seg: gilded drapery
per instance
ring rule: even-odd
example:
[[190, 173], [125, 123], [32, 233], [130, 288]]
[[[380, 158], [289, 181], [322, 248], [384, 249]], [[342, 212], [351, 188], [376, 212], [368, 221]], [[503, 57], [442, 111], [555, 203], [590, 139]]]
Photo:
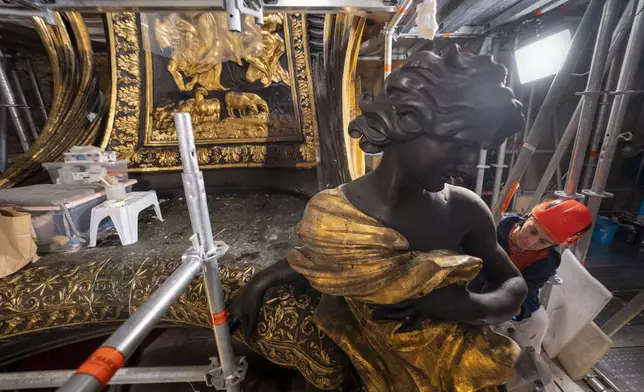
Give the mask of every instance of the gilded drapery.
[[305, 245], [289, 253], [288, 260], [291, 266], [306, 277], [313, 287], [324, 294], [314, 316], [314, 321], [350, 358], [369, 392], [427, 392], [446, 391], [465, 392], [492, 389], [508, 380], [519, 349], [514, 342], [485, 328], [450, 322], [423, 321], [421, 329], [405, 333], [396, 333], [400, 323], [372, 320], [370, 304], [389, 304], [420, 297], [442, 286], [469, 281], [477, 274], [482, 264], [479, 259], [446, 251], [417, 252], [409, 250], [409, 244], [403, 236], [358, 210], [337, 189], [319, 193], [308, 204], [297, 232]]

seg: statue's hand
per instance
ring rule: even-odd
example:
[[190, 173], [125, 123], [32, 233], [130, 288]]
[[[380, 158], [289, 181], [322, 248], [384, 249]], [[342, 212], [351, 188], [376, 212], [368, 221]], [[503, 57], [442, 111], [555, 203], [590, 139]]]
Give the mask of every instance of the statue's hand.
[[238, 291], [227, 304], [227, 309], [229, 313], [229, 318], [228, 322], [232, 333], [238, 328], [240, 328], [246, 342], [250, 342], [250, 338], [256, 327], [258, 317], [263, 301], [264, 295], [267, 290], [260, 281], [251, 279], [249, 283]]
[[372, 319], [377, 320], [387, 320], [401, 322], [402, 324], [396, 332], [398, 333], [407, 332], [420, 328], [420, 325], [423, 319], [421, 309], [421, 303], [417, 300], [407, 300], [396, 304], [386, 305], [377, 305], [372, 314]]
[[290, 267], [287, 261], [283, 259], [268, 267], [254, 275], [248, 283], [238, 291], [228, 303], [227, 308], [229, 315], [229, 323], [232, 333], [240, 327], [247, 343], [249, 343], [251, 335], [255, 330], [260, 310], [263, 303], [264, 297], [269, 288], [300, 281], [306, 282], [305, 278]]

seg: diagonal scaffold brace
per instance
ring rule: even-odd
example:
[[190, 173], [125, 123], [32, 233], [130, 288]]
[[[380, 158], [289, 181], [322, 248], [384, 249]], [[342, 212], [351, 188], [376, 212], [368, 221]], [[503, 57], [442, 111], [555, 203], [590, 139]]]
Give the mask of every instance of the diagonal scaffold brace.
[[228, 246], [224, 243], [213, 239], [202, 172], [199, 170], [190, 115], [186, 113], [176, 113], [175, 120], [181, 156], [184, 168], [182, 178], [193, 231], [191, 247], [186, 250], [182, 256], [182, 263], [139, 309], [128, 318], [75, 372], [57, 391], [62, 392], [98, 392], [104, 389], [116, 373], [132, 355], [148, 334], [165, 314], [173, 303], [196, 277], [202, 273], [210, 310], [213, 329], [217, 344], [218, 358], [211, 358], [212, 363], [210, 368], [204, 375], [206, 384], [219, 390], [225, 390], [229, 392], [241, 392], [241, 383], [245, 378], [248, 366], [244, 358], [234, 358], [231, 334], [228, 326], [223, 294], [218, 269], [218, 259], [226, 253]]

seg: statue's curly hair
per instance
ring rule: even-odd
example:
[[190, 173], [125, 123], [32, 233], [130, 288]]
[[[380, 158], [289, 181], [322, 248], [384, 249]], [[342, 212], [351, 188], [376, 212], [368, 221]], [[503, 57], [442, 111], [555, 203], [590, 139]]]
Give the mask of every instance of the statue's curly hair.
[[504, 66], [493, 61], [491, 56], [461, 53], [458, 45], [452, 45], [442, 57], [428, 51], [418, 52], [409, 57], [405, 64], [387, 77], [381, 95], [374, 99], [371, 94], [364, 94], [360, 100], [361, 114], [349, 124], [349, 136], [359, 139], [360, 148], [368, 153], [379, 153], [388, 143], [413, 139], [425, 133], [431, 135], [450, 138], [467, 129], [485, 127], [496, 130], [493, 144], [498, 144], [521, 129], [524, 123], [521, 104], [514, 99], [512, 91], [504, 85], [506, 70]]

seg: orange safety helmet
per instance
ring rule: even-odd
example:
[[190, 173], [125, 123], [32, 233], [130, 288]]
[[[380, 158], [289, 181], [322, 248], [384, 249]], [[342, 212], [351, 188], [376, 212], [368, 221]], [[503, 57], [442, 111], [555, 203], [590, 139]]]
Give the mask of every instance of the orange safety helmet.
[[592, 227], [592, 218], [589, 210], [584, 204], [572, 199], [561, 199], [542, 202], [534, 207], [531, 214], [534, 218], [543, 228], [546, 232], [558, 245], [567, 246], [576, 242]]

